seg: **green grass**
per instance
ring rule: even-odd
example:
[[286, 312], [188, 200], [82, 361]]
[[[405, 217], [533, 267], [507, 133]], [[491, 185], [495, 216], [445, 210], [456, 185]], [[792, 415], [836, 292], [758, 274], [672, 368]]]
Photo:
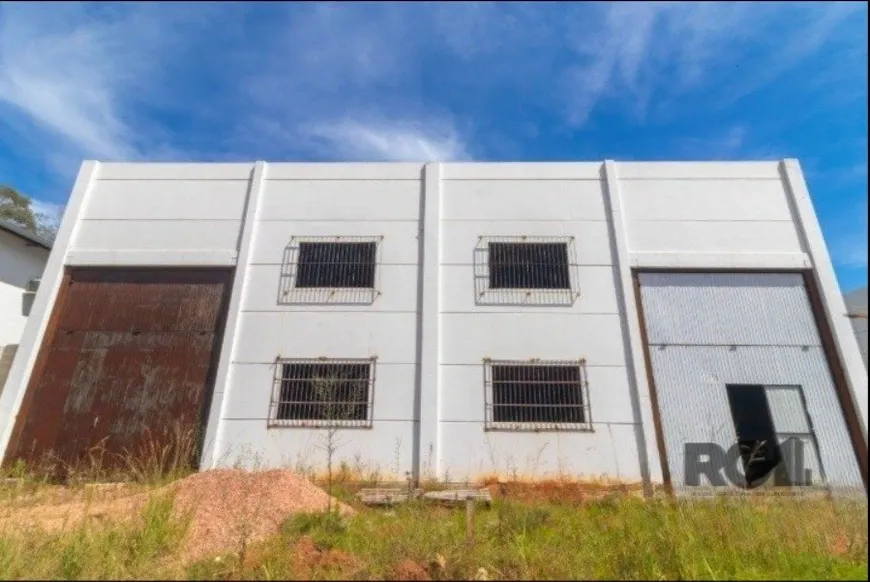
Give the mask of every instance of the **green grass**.
[[[473, 546], [467, 544], [464, 512], [411, 506], [390, 512], [367, 511], [341, 526], [334, 517], [297, 516], [288, 522], [281, 537], [266, 546], [256, 562], [235, 570], [234, 575], [255, 578], [268, 571], [273, 578], [294, 578], [300, 574], [286, 557], [286, 550], [299, 535], [309, 535], [320, 548], [341, 551], [360, 558], [360, 567], [344, 574], [363, 579], [381, 579], [390, 577], [398, 561], [405, 557], [426, 566], [440, 554], [442, 566], [431, 573], [447, 579], [467, 579], [484, 567], [492, 579], [828, 579], [867, 579], [867, 552], [866, 507], [841, 508], [842, 517], [826, 502], [780, 503], [764, 508], [732, 501], [702, 502], [678, 506], [665, 502], [652, 503], [629, 499], [575, 507], [549, 503], [542, 504], [498, 503], [492, 510], [477, 512]], [[852, 548], [835, 548], [840, 534], [852, 541]], [[206, 576], [209, 569], [200, 567], [195, 573]]]
[[[490, 509], [479, 508], [475, 514], [473, 544], [467, 543], [465, 512], [416, 502], [390, 510], [361, 508], [352, 519], [325, 513], [298, 515], [287, 520], [279, 533], [266, 541], [246, 547], [245, 556], [227, 555], [183, 565], [178, 554], [188, 522], [172, 518], [172, 497], [155, 494], [137, 520], [124, 524], [91, 521], [56, 535], [7, 527], [0, 531], [0, 579], [145, 579], [150, 577], [180, 579], [395, 579], [397, 564], [407, 559], [425, 568], [434, 579], [470, 579], [484, 568], [489, 579], [857, 579], [867, 580], [867, 502], [833, 502], [823, 499], [782, 499], [759, 501], [739, 499], [699, 500], [681, 503], [615, 497], [584, 503], [550, 501], [532, 502], [497, 500]], [[313, 558], [298, 555], [297, 545], [302, 538], [319, 550]]]

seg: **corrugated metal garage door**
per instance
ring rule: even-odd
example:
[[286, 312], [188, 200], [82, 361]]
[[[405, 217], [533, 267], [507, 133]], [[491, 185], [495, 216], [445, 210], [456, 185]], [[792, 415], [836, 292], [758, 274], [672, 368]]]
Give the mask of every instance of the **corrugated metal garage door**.
[[[862, 477], [801, 274], [663, 273], [640, 273], [639, 282], [653, 377], [656, 389], [666, 453], [673, 486], [678, 493], [685, 485], [685, 443], [715, 443], [726, 450], [736, 443], [735, 427], [725, 388], [730, 384], [758, 385], [765, 387], [777, 434], [792, 434], [809, 442], [807, 465], [814, 472], [816, 484], [822, 479], [834, 487], [863, 489]], [[786, 388], [802, 393], [806, 403], [784, 397]], [[789, 411], [796, 401], [800, 404], [798, 412]], [[798, 418], [810, 426], [794, 426]]]
[[220, 344], [231, 272], [226, 270], [128, 269], [80, 269], [67, 272], [15, 428], [7, 459], [38, 460], [50, 453], [65, 464], [76, 464], [95, 446], [104, 449], [103, 466], [118, 467], [126, 455], [144, 455], [149, 448], [170, 446], [179, 432], [200, 431], [205, 410], [211, 395], [216, 355]]

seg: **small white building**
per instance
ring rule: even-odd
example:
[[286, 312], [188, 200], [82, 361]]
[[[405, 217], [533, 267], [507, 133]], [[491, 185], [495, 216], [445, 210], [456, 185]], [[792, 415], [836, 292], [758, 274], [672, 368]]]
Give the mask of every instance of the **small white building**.
[[0, 219], [0, 391], [2, 391], [17, 346], [22, 334], [35, 297], [35, 292], [50, 252], [51, 243], [19, 226], [8, 221]]
[[203, 431], [200, 466], [252, 465], [326, 469], [325, 436], [336, 437], [333, 464], [394, 479], [409, 474], [461, 482], [492, 475], [541, 479], [562, 476], [666, 484], [681, 493], [695, 483], [686, 455], [693, 443], [781, 443], [765, 450], [771, 464], [790, 450], [783, 443], [801, 441], [813, 484], [867, 490], [867, 376], [800, 166], [794, 159], [779, 162], [351, 163], [138, 164], [85, 162], [79, 174], [0, 405], [0, 450], [8, 461], [52, 452], [72, 461], [100, 441], [113, 452], [131, 451], [181, 425]]

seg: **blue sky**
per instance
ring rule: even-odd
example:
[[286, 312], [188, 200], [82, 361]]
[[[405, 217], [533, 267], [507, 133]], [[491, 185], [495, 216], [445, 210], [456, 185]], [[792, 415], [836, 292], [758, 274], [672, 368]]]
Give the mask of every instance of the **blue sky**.
[[231, 3], [199, 4], [36, 4], [0, 3], [0, 179], [38, 200], [42, 210], [64, 203], [81, 159], [170, 161], [297, 160], [544, 160], [775, 159], [793, 156], [801, 160], [843, 290], [867, 284], [867, 3], [633, 3], [279, 4]]

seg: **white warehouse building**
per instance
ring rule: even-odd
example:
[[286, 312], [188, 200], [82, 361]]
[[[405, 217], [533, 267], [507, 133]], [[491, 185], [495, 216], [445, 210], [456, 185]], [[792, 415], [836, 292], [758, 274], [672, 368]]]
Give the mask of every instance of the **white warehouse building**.
[[[802, 450], [811, 485], [867, 490], [867, 376], [799, 163], [770, 162], [389, 163], [279, 163], [185, 164], [85, 162], [81, 168], [0, 402], [0, 449], [6, 463], [52, 453], [71, 463], [100, 443], [108, 453], [129, 453], [184, 426], [200, 433], [199, 468], [236, 465], [326, 469], [325, 433], [336, 437], [334, 463], [401, 479], [407, 474], [456, 482], [490, 477], [610, 479], [684, 491], [713, 484], [686, 456], [693, 443], [712, 443], [735, 453], [747, 481], [765, 474], [791, 451]], [[763, 445], [760, 466], [731, 447]]]

